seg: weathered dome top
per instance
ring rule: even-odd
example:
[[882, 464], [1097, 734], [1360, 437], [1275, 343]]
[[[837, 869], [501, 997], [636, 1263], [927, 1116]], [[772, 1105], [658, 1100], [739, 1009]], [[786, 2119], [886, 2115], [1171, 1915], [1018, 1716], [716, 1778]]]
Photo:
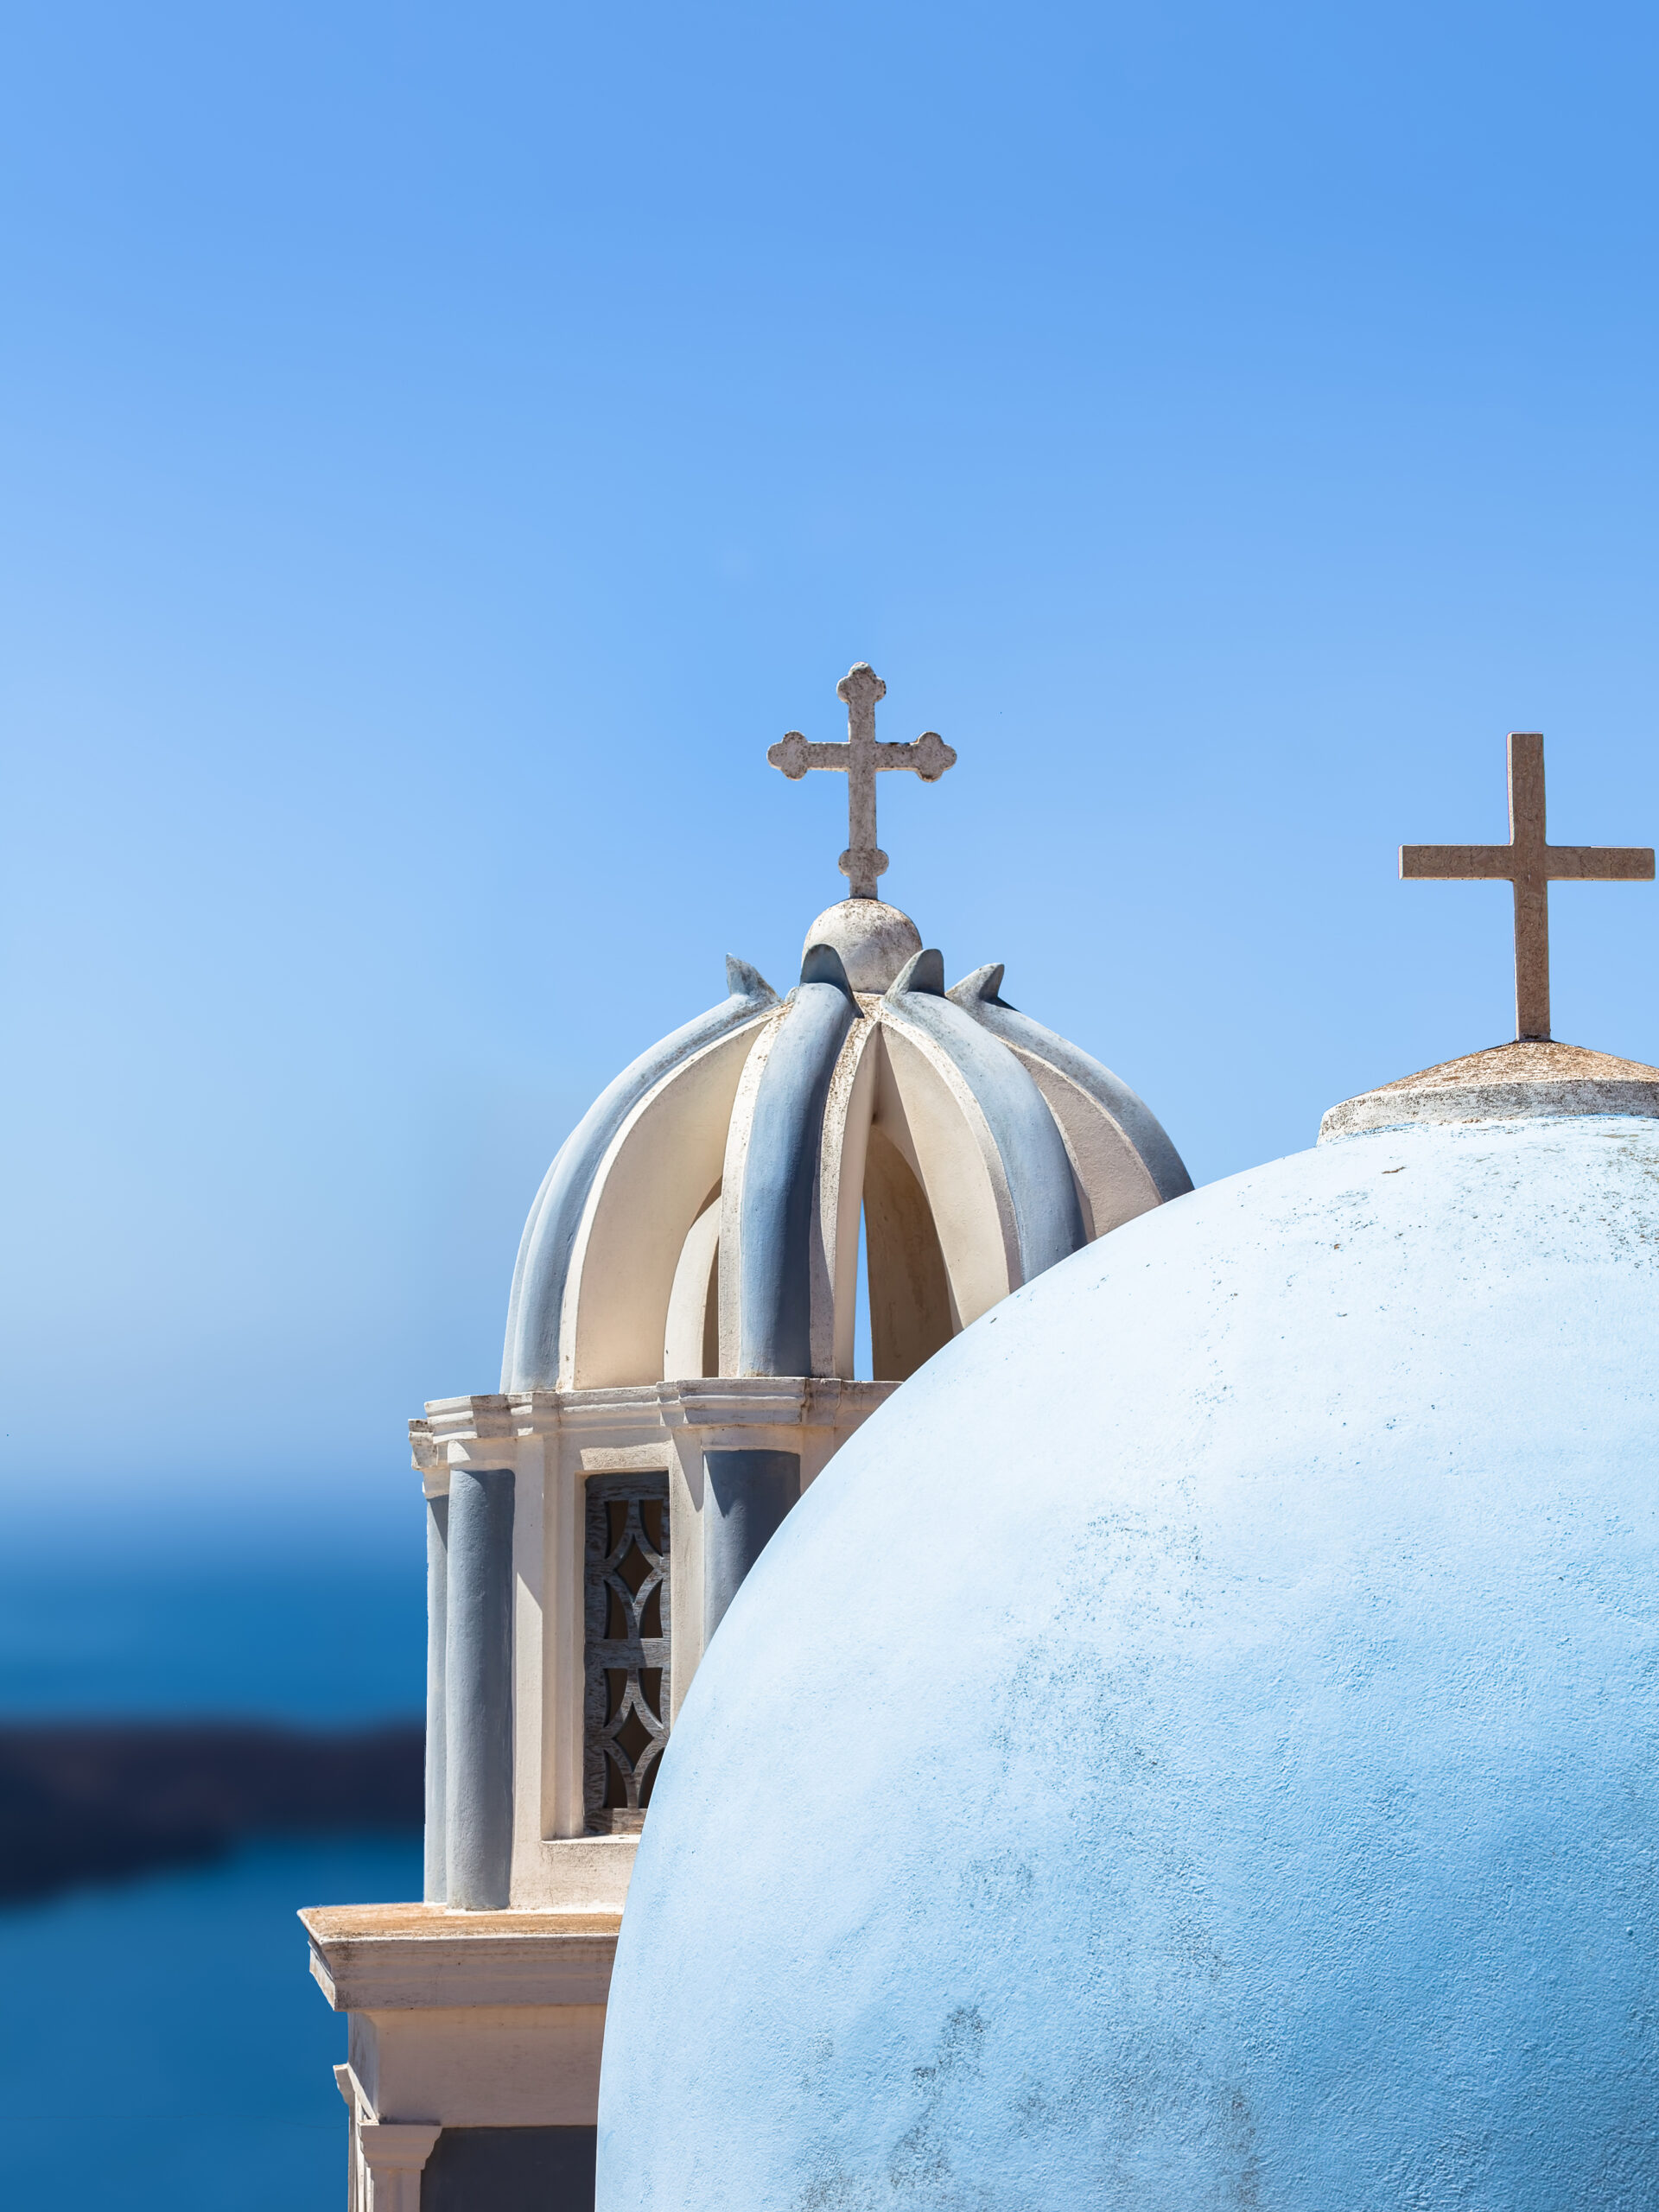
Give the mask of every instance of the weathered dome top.
[[874, 897], [845, 899], [823, 912], [809, 928], [803, 947], [803, 958], [816, 945], [828, 946], [840, 957], [852, 989], [859, 993], [881, 993], [891, 987], [908, 962], [924, 949], [920, 932], [910, 917], [899, 909]]
[[1442, 1063], [1334, 1106], [1324, 1116], [1319, 1136], [1321, 1142], [1366, 1131], [1421, 1122], [1461, 1122], [1597, 1115], [1659, 1116], [1659, 1069], [1548, 1039], [1521, 1039]]
[[526, 1223], [515, 1274], [504, 1357], [502, 1389], [606, 1387], [709, 1375], [851, 1376], [862, 1226], [875, 1377], [900, 1380], [988, 1306], [1109, 1228], [1192, 1187], [1183, 1164], [1151, 1110], [1109, 1070], [1001, 998], [1001, 967], [982, 967], [947, 994], [942, 961], [899, 910], [869, 897], [833, 906], [810, 933], [798, 985], [783, 1002], [753, 968], [732, 961], [728, 998], [640, 1057], [597, 1100], [556, 1156]]
[[1361, 1134], [1209, 1186], [1073, 1256], [971, 1328], [876, 1413], [804, 1497], [740, 1592], [682, 1709], [633, 1878], [610, 1998], [600, 2116], [599, 2212], [702, 2212], [760, 2205], [1198, 2208], [1639, 2206], [1659, 2199], [1652, 2094], [1659, 1989], [1654, 1655], [1659, 1628], [1659, 1123], [1603, 1113]]

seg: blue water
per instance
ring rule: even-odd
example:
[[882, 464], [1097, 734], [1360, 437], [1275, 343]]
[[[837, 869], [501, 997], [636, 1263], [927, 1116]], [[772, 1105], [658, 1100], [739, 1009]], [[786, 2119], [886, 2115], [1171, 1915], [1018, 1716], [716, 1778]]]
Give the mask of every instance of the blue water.
[[289, 1566], [126, 1569], [107, 1561], [0, 1569], [0, 1716], [226, 1714], [330, 1725], [417, 1713], [424, 1702], [424, 1589], [419, 1556], [394, 1566], [318, 1572]]
[[[346, 2116], [330, 2069], [345, 2057], [345, 2026], [308, 1976], [300, 1905], [404, 1899], [420, 1895], [420, 1838], [416, 1834], [255, 1841], [214, 1865], [150, 1876], [0, 1912], [0, 2206], [94, 2212], [345, 2212]], [[415, 1713], [422, 1704], [424, 1592], [412, 1564], [336, 1574], [273, 1567], [124, 1573], [113, 1565], [0, 1573], [0, 1716], [241, 1714], [327, 1726]]]
[[346, 2057], [345, 2026], [309, 1977], [298, 1906], [418, 1896], [421, 1848], [412, 1836], [257, 1843], [211, 1868], [170, 1874], [0, 1914], [0, 2204], [17, 2208], [119, 2208], [137, 2212], [344, 2212], [346, 2121], [330, 2069]]

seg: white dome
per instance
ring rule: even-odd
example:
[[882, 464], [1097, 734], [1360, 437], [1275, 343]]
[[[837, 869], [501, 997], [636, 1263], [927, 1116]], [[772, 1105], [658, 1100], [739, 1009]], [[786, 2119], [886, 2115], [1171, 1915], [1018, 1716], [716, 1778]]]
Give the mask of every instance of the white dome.
[[1626, 1115], [1388, 1128], [1325, 1145], [1164, 1206], [1066, 1261], [962, 1335], [868, 1422], [802, 1500], [740, 1593], [681, 1711], [634, 1874], [611, 1994], [601, 2106], [599, 2212], [725, 2212], [728, 2207], [1130, 2208], [1139, 2212], [1256, 2204], [1281, 2212], [1548, 2212], [1659, 2202], [1653, 2101], [1659, 2031], [1659, 1123]]

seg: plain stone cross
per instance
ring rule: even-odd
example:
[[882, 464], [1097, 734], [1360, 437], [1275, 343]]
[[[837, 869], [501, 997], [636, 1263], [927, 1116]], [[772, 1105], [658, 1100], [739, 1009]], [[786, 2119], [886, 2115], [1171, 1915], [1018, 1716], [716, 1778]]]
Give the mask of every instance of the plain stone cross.
[[957, 761], [957, 753], [936, 732], [927, 731], [912, 744], [875, 741], [874, 709], [887, 687], [868, 664], [857, 664], [836, 688], [849, 710], [849, 736], [847, 743], [810, 743], [800, 732], [791, 731], [768, 749], [768, 761], [794, 781], [815, 769], [845, 772], [849, 779], [849, 846], [840, 856], [839, 868], [849, 880], [851, 897], [874, 899], [877, 880], [888, 868], [888, 855], [877, 847], [875, 775], [881, 772], [907, 769], [928, 782], [937, 780]]
[[1539, 733], [1511, 733], [1507, 742], [1511, 842], [1503, 846], [1401, 846], [1400, 877], [1413, 880], [1508, 880], [1513, 886], [1517, 1040], [1548, 1040], [1550, 1037], [1548, 887], [1550, 880], [1653, 880], [1656, 858], [1653, 849], [1553, 847], [1547, 843], [1543, 739]]

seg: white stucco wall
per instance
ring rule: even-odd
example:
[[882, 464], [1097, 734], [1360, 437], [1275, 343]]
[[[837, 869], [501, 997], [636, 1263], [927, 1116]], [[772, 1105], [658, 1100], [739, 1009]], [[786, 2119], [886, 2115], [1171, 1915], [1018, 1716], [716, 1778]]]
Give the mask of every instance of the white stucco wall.
[[1554, 2212], [1659, 2203], [1655, 2065], [1659, 2001], [1659, 1127], [1589, 1120], [1369, 1135], [1300, 1155], [1166, 1205], [1063, 1262], [948, 1345], [847, 1445], [784, 1526], [733, 1605], [682, 1710], [639, 1853], [613, 1986], [601, 2104], [600, 2212], [860, 2212], [883, 2206], [1301, 2212]]

